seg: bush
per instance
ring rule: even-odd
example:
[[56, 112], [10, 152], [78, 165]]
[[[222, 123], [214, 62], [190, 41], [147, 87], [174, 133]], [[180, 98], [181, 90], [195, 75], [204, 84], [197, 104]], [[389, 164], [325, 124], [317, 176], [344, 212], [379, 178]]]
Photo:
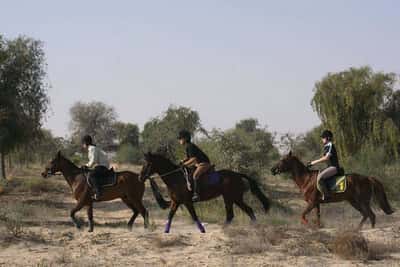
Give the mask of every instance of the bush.
[[334, 253], [338, 255], [342, 258], [348, 260], [368, 260], [369, 256], [369, 251], [367, 242], [363, 236], [358, 232], [348, 231], [343, 233], [336, 237], [333, 248]]

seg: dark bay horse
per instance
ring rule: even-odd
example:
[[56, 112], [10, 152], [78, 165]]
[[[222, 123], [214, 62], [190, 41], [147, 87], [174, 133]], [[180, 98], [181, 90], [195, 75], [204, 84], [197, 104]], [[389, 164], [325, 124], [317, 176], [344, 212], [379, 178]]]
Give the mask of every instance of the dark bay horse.
[[[187, 208], [192, 218], [198, 226], [200, 232], [204, 233], [205, 229], [198, 218], [192, 200], [192, 192], [188, 190], [187, 183], [181, 168], [163, 156], [156, 154], [147, 153], [145, 156], [145, 163], [140, 174], [140, 178], [143, 182], [154, 174], [158, 174], [166, 185], [171, 199], [170, 206], [170, 210], [167, 223], [165, 229], [165, 233], [169, 233], [172, 220], [179, 206], [182, 204]], [[256, 218], [253, 211], [243, 200], [243, 195], [246, 190], [243, 180], [243, 178], [249, 182], [251, 191], [259, 200], [262, 204], [265, 211], [269, 211], [269, 200], [261, 191], [255, 180], [243, 174], [228, 170], [220, 170], [218, 173], [220, 178], [219, 182], [214, 185], [208, 185], [205, 187], [200, 180], [200, 197], [201, 201], [206, 201], [222, 195], [225, 204], [226, 214], [226, 223], [229, 224], [234, 217], [233, 204], [235, 204], [247, 214], [253, 222]]]
[[[83, 172], [83, 170], [64, 157], [59, 151], [56, 156], [45, 169], [42, 175], [45, 178], [58, 172], [61, 172], [72, 190], [73, 196], [77, 201], [76, 205], [70, 212], [71, 219], [77, 228], [81, 227], [74, 214], [84, 207], [87, 207], [87, 214], [89, 222], [89, 232], [92, 232], [94, 227], [93, 218], [93, 201], [91, 194], [91, 189], [88, 185], [87, 180]], [[99, 201], [108, 201], [119, 198], [134, 212], [128, 223], [128, 228], [131, 229], [135, 220], [139, 213], [144, 217], [144, 226], [146, 229], [149, 223], [148, 218], [148, 213], [143, 205], [142, 200], [145, 188], [144, 183], [139, 181], [138, 174], [127, 171], [117, 172], [117, 184], [114, 186], [105, 188], [103, 196]]]
[[320, 204], [323, 203], [347, 201], [357, 210], [361, 213], [363, 217], [359, 225], [359, 229], [361, 229], [366, 220], [369, 218], [373, 228], [375, 225], [375, 215], [372, 210], [370, 204], [372, 196], [374, 195], [381, 209], [388, 215], [394, 213], [387, 199], [382, 183], [373, 177], [363, 176], [355, 173], [347, 174], [347, 188], [345, 192], [341, 193], [332, 193], [331, 198], [326, 201], [322, 201], [321, 194], [317, 188], [317, 180], [318, 170], [310, 170], [296, 157], [291, 152], [281, 159], [271, 170], [273, 175], [286, 172], [290, 174], [292, 178], [299, 188], [304, 196], [305, 200], [308, 204], [306, 208], [303, 212], [301, 218], [302, 223], [307, 224], [306, 215], [315, 208], [316, 209], [317, 225], [320, 226]]

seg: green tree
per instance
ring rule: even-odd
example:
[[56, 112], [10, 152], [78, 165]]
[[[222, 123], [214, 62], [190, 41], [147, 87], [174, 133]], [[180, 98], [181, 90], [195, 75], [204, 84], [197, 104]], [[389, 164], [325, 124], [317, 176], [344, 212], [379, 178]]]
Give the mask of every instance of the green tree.
[[8, 40], [0, 36], [0, 148], [2, 177], [6, 178], [5, 167], [5, 156], [18, 147], [33, 141], [40, 136], [42, 121], [45, 114], [48, 108], [49, 100], [47, 94], [48, 85], [45, 81], [46, 73], [45, 54], [44, 54], [42, 42], [26, 37], [19, 37], [12, 40]]
[[182, 151], [178, 151], [178, 146], [177, 135], [180, 130], [185, 129], [195, 134], [197, 132], [205, 132], [202, 128], [199, 116], [197, 112], [186, 107], [180, 107], [170, 106], [167, 111], [160, 116], [151, 120], [145, 124], [142, 134], [143, 144], [144, 151], [157, 151], [165, 153], [174, 160]]
[[397, 157], [397, 148], [400, 135], [399, 130], [392, 119], [386, 115], [383, 108], [394, 91], [394, 86], [396, 82], [396, 75], [392, 73], [373, 72], [370, 67], [363, 67], [359, 68], [351, 68], [345, 71], [337, 73], [331, 73], [315, 84], [314, 95], [312, 101], [312, 105], [314, 109], [318, 114], [322, 122], [323, 127], [331, 129], [334, 132], [337, 144], [342, 156], [347, 157], [356, 153], [365, 145], [370, 144], [377, 146], [384, 146], [388, 153]]
[[117, 115], [114, 108], [103, 103], [94, 101], [89, 103], [78, 102], [73, 105], [70, 110], [71, 119], [70, 124], [70, 129], [72, 132], [72, 139], [74, 143], [78, 144], [81, 142], [81, 138], [85, 135], [91, 135], [96, 143], [105, 149], [107, 149], [112, 146], [116, 140], [117, 136], [115, 127]]
[[139, 145], [139, 137], [140, 133], [139, 128], [136, 124], [120, 122], [117, 122], [114, 126], [116, 130], [117, 139], [119, 144], [120, 145], [129, 144], [134, 147], [138, 147]]
[[204, 139], [198, 144], [209, 154], [212, 161], [217, 164], [219, 168], [227, 168], [232, 169], [252, 175], [260, 176], [270, 165], [271, 162], [279, 156], [278, 150], [274, 146], [274, 137], [266, 128], [260, 127], [258, 121], [255, 119], [248, 119], [240, 121], [236, 124], [235, 128], [224, 131], [219, 131], [215, 130], [210, 134], [210, 138]]

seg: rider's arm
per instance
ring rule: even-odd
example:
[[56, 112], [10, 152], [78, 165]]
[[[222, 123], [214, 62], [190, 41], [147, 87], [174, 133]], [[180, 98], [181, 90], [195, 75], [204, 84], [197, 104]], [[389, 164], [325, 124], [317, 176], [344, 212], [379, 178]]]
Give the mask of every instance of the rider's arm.
[[183, 165], [188, 166], [195, 164], [197, 160], [196, 157], [191, 157], [193, 158], [190, 158], [184, 161], [183, 164]]
[[330, 154], [329, 153], [319, 159], [311, 162], [311, 165], [313, 165], [323, 162], [328, 161], [330, 157]]
[[87, 167], [92, 168], [94, 166], [95, 162], [95, 147], [91, 146], [90, 146], [88, 150], [88, 157], [89, 161], [86, 165]]

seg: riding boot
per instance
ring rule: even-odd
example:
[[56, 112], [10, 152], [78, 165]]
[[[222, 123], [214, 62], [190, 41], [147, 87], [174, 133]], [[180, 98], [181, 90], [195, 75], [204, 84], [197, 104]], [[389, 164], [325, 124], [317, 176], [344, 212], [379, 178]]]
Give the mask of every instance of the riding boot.
[[194, 178], [196, 179], [193, 179], [193, 194], [192, 201], [195, 202], [199, 201], [198, 185], [197, 182], [198, 184], [198, 179]]
[[90, 179], [93, 186], [94, 191], [95, 193], [93, 198], [96, 200], [99, 200], [101, 198], [102, 192], [101, 194], [101, 189], [98, 183], [97, 178], [95, 175], [91, 175]]
[[320, 183], [320, 187], [322, 195], [322, 200], [326, 201], [327, 200], [330, 198], [330, 193], [324, 181], [321, 181]]

